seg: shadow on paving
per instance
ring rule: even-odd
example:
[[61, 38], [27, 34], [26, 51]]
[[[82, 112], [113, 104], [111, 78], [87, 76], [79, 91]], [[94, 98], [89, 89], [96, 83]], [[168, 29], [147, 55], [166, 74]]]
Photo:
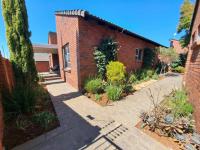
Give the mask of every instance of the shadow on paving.
[[106, 141], [102, 144], [96, 143], [96, 139], [100, 136], [100, 132], [101, 128], [97, 126], [92, 125], [73, 110], [66, 104], [65, 105], [64, 101], [72, 99], [78, 97], [82, 95], [80, 92], [70, 92], [72, 93], [64, 94], [57, 96], [50, 95], [53, 101], [54, 106], [61, 126], [60, 128], [63, 129], [57, 135], [51, 138], [47, 141], [39, 145], [40, 146], [35, 149], [43, 149], [47, 150], [54, 149], [60, 149], [58, 150], [67, 149], [73, 150], [80, 149], [86, 149], [88, 146], [93, 145], [95, 150], [96, 149], [101, 149], [106, 144], [110, 146], [115, 147], [115, 149], [122, 149], [119, 147], [110, 140], [108, 138], [104, 138]]

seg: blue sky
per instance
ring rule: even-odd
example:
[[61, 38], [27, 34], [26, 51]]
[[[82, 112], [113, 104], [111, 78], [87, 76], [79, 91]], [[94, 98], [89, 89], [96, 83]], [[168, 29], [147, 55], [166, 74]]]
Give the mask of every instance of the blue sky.
[[[84, 9], [87, 10], [91, 13], [104, 19], [114, 23], [122, 27], [141, 35], [169, 47], [169, 38], [178, 38], [178, 36], [174, 37], [174, 32], [175, 34], [179, 18], [179, 10], [183, 0], [26, 0], [27, 7], [29, 19], [29, 26], [32, 33], [31, 39], [33, 43], [47, 43], [47, 36], [49, 31], [56, 31], [55, 18], [54, 11], [59, 10]], [[2, 10], [0, 10], [1, 13], [0, 18], [0, 50], [3, 46], [4, 51], [3, 54], [9, 57], [8, 50], [6, 45], [5, 30], [2, 14]]]

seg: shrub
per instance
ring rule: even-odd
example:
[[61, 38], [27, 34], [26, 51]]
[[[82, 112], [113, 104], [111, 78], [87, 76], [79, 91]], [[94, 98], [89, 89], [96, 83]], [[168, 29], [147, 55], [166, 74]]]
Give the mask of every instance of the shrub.
[[131, 72], [128, 82], [129, 80], [129, 83], [133, 84], [134, 83], [138, 80], [136, 74], [132, 73]]
[[116, 86], [110, 85], [106, 88], [106, 93], [109, 99], [110, 100], [114, 101], [119, 100], [123, 91], [123, 90], [120, 86]]
[[29, 85], [19, 85], [19, 84], [12, 90], [14, 91], [10, 94], [5, 92], [3, 94], [3, 99], [6, 99], [3, 102], [4, 109], [5, 113], [5, 115], [13, 114], [17, 115], [23, 113], [27, 113], [32, 112], [36, 103], [36, 87]]
[[126, 83], [122, 85], [123, 92], [127, 94], [132, 93], [134, 91], [132, 85], [128, 83]]
[[105, 78], [106, 72], [106, 65], [111, 61], [115, 61], [117, 59], [118, 43], [113, 40], [114, 39], [109, 37], [104, 39], [103, 39], [100, 44], [99, 46], [94, 48], [94, 59], [95, 59], [98, 72], [98, 76], [99, 75], [103, 78]]
[[156, 61], [156, 50], [148, 48], [146, 48], [144, 49], [143, 60], [143, 68], [149, 68], [153, 67]]
[[97, 94], [95, 94], [95, 100], [97, 101], [101, 100], [101, 95]]
[[187, 93], [183, 90], [177, 90], [177, 92], [176, 90], [171, 98], [170, 96], [169, 106], [172, 110], [172, 112], [176, 118], [177, 117], [187, 116], [193, 113], [193, 107], [187, 100]]
[[85, 85], [84, 87], [87, 92], [89, 93], [93, 93], [94, 94], [98, 93], [102, 91], [102, 83], [103, 81], [99, 78], [90, 78], [86, 80]]
[[110, 81], [112, 83], [119, 83], [125, 80], [125, 76], [126, 70], [125, 72], [125, 67], [122, 63], [115, 61], [117, 62], [111, 62], [107, 65], [106, 70], [107, 68], [107, 73], [106, 73], [108, 81]]
[[34, 122], [41, 126], [42, 128], [47, 129], [50, 123], [51, 123], [56, 119], [55, 115], [49, 112], [41, 112], [39, 113], [34, 115], [33, 118], [33, 122]]
[[185, 72], [185, 68], [181, 66], [179, 66], [175, 68], [172, 70], [178, 73], [184, 73]]

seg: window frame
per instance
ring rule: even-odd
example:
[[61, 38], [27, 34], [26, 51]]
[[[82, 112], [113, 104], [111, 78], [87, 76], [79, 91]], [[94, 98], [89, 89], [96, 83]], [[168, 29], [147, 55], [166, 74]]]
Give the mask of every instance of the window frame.
[[141, 62], [143, 58], [143, 50], [140, 48], [136, 48], [135, 51], [136, 49], [135, 54], [135, 60], [139, 62]]
[[[71, 69], [71, 59], [70, 52], [69, 43], [65, 44], [62, 48], [63, 54], [63, 64], [64, 62], [63, 66], [64, 64], [64, 69]], [[67, 53], [66, 51], [67, 49]]]

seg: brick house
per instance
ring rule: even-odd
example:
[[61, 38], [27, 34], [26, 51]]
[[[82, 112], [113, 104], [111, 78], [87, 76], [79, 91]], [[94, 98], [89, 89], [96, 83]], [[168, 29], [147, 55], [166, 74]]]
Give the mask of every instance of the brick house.
[[55, 65], [59, 65], [58, 59], [57, 44], [57, 37], [56, 33], [52, 32], [49, 32], [48, 39], [48, 44], [33, 44], [34, 58], [36, 66], [36, 68], [39, 73], [42, 72], [49, 72], [50, 70], [51, 67], [52, 69]]
[[173, 39], [171, 39], [170, 42], [170, 47], [174, 48], [176, 50], [177, 54], [186, 54], [188, 52], [188, 48], [182, 48], [181, 44], [180, 44], [179, 40]]
[[[72, 10], [70, 11], [57, 11], [55, 15], [56, 15], [57, 44], [58, 50], [59, 61], [60, 69], [61, 76], [64, 80], [75, 88], [80, 90], [83, 85], [84, 80], [89, 76], [96, 75], [97, 72], [96, 65], [93, 55], [93, 51], [94, 47], [99, 45], [102, 39], [108, 37], [113, 37], [118, 43], [120, 47], [118, 54], [118, 60], [124, 64], [128, 72], [141, 68], [143, 61], [142, 62], [143, 48], [149, 48], [154, 49], [155, 47], [162, 46], [160, 44], [129, 31], [112, 23], [95, 16], [86, 11], [82, 10]], [[49, 36], [52, 38], [53, 34]]]
[[189, 50], [186, 65], [185, 84], [187, 89], [189, 93], [189, 98], [194, 107], [195, 110], [194, 115], [196, 121], [197, 129], [197, 130], [200, 134], [200, 0], [197, 0], [196, 3], [192, 21], [190, 30], [191, 36], [190, 44], [189, 45]]

